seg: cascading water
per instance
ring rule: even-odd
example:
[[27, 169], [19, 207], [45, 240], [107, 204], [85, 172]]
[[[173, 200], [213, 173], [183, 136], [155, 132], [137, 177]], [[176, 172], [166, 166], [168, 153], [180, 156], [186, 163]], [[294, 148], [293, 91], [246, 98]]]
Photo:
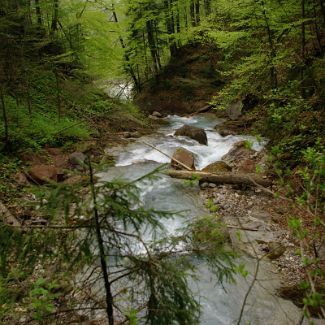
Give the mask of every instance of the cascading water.
[[[168, 116], [169, 125], [163, 127], [155, 134], [143, 137], [117, 151], [116, 166], [103, 173], [99, 174], [101, 181], [107, 181], [118, 178], [131, 181], [149, 173], [162, 163], [167, 163], [171, 160], [160, 152], [171, 156], [177, 147], [182, 147], [188, 149], [196, 155], [196, 168], [201, 169], [218, 160], [231, 149], [234, 143], [243, 140], [251, 141], [255, 150], [259, 150], [264, 146], [253, 137], [247, 136], [235, 136], [221, 137], [214, 129], [215, 124], [223, 122], [210, 115], [201, 115], [189, 118], [174, 116]], [[249, 275], [246, 279], [238, 276], [235, 284], [217, 285], [215, 277], [208, 269], [204, 263], [199, 265], [198, 281], [191, 281], [192, 290], [200, 300], [202, 308], [201, 325], [222, 325], [237, 324], [242, 304], [252, 279], [257, 262], [253, 258], [242, 257], [240, 261], [245, 263]], [[240, 324], [273, 325], [298, 324], [301, 312], [290, 302], [274, 296], [274, 288], [279, 285], [279, 277], [270, 270], [269, 263], [261, 263], [257, 281], [248, 297], [244, 313]], [[185, 215], [187, 219], [207, 213], [198, 195], [199, 187], [190, 187], [180, 180], [174, 179], [162, 174], [159, 179], [154, 182], [142, 182], [140, 191], [141, 195], [140, 199], [145, 207], [172, 212], [177, 211], [186, 211]], [[173, 132], [184, 124], [205, 128], [208, 139], [208, 146], [200, 145], [195, 141], [185, 137], [174, 137]], [[165, 222], [165, 226], [169, 234], [174, 234], [184, 222], [184, 218], [176, 217]], [[157, 151], [153, 147], [158, 148], [161, 152]]]

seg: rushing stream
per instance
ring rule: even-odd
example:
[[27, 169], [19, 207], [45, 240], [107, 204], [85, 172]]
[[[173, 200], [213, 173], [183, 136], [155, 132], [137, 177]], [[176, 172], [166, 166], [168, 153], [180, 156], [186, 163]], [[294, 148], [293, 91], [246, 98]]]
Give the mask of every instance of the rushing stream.
[[[163, 127], [155, 134], [143, 137], [123, 148], [113, 150], [116, 157], [116, 166], [99, 175], [102, 181], [116, 179], [133, 180], [154, 170], [159, 164], [171, 162], [169, 158], [146, 144], [148, 143], [166, 154], [171, 156], [177, 147], [183, 147], [196, 154], [196, 168], [200, 169], [218, 160], [232, 148], [233, 144], [241, 140], [247, 140], [252, 141], [254, 150], [260, 150], [263, 146], [257, 142], [255, 138], [247, 136], [232, 136], [222, 137], [214, 129], [215, 125], [222, 122], [211, 115], [205, 114], [188, 118], [176, 116], [167, 117], [169, 124]], [[246, 279], [238, 275], [236, 284], [217, 285], [214, 277], [203, 263], [199, 265], [198, 280], [191, 283], [192, 289], [200, 300], [202, 307], [201, 325], [223, 325], [237, 324], [237, 322], [245, 295], [253, 278], [256, 263], [254, 259], [243, 256], [240, 261], [245, 263], [249, 275]], [[274, 290], [279, 284], [280, 280], [277, 274], [272, 271], [271, 263], [263, 262], [258, 275], [258, 280], [248, 298], [241, 324], [269, 325], [299, 324], [300, 312], [293, 304], [274, 295]], [[200, 188], [187, 186], [183, 181], [171, 178], [162, 174], [158, 180], [141, 184], [141, 199], [145, 207], [168, 211], [187, 211], [187, 219], [207, 213], [198, 194]], [[208, 146], [202, 145], [195, 141], [185, 137], [174, 137], [173, 132], [184, 124], [188, 124], [204, 128], [208, 137]], [[165, 222], [166, 230], [173, 235], [182, 224], [184, 219], [177, 217]]]

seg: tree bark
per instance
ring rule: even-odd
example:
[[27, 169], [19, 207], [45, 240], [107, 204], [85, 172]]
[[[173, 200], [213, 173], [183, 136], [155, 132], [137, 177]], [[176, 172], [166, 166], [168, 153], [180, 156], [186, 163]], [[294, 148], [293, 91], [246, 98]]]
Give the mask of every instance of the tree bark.
[[323, 26], [325, 26], [325, 9], [324, 0], [319, 0], [320, 5], [323, 18]]
[[159, 57], [157, 51], [155, 40], [154, 32], [153, 27], [153, 22], [150, 20], [146, 22], [146, 27], [148, 43], [154, 66], [155, 74], [157, 76], [159, 72]]
[[[266, 13], [265, 4], [263, 0], [261, 4], [263, 6], [262, 10], [265, 23], [265, 25], [268, 37], [268, 40], [270, 48], [271, 57], [271, 61], [276, 57], [276, 52], [274, 44], [273, 39], [272, 33], [268, 18]], [[277, 88], [278, 81], [277, 78], [277, 72], [275, 67], [274, 66], [273, 62], [271, 62], [270, 74], [272, 88]]]
[[195, 0], [195, 17], [196, 25], [199, 25], [200, 21], [200, 0]]
[[[124, 57], [126, 61], [128, 69], [128, 71], [130, 74], [136, 88], [137, 92], [140, 92], [141, 90], [141, 85], [140, 80], [136, 75], [133, 68], [130, 63], [130, 59], [129, 56], [126, 51], [126, 46], [124, 41], [121, 35], [119, 35], [119, 41], [121, 45], [121, 47], [125, 50]], [[114, 4], [112, 4], [112, 10], [113, 18], [115, 23], [118, 23], [118, 20]]]
[[205, 14], [206, 16], [210, 14], [211, 12], [211, 0], [204, 0], [204, 4]]
[[237, 174], [233, 173], [215, 174], [198, 171], [188, 171], [168, 170], [167, 173], [170, 176], [174, 178], [185, 179], [193, 179], [193, 175], [199, 177], [200, 181], [204, 182], [208, 182], [218, 184], [240, 184], [254, 186], [260, 185], [264, 187], [267, 187], [273, 184], [271, 181], [260, 176], [253, 174]]
[[[301, 93], [304, 98], [305, 96], [305, 86], [304, 77], [305, 71], [306, 51], [306, 29], [305, 22], [303, 21], [301, 25], [301, 57], [302, 61], [301, 72]], [[301, 18], [304, 20], [306, 15], [305, 10], [305, 0], [301, 0]]]
[[105, 256], [104, 241], [101, 232], [100, 226], [99, 215], [97, 207], [97, 199], [95, 189], [95, 185], [93, 177], [93, 172], [91, 163], [89, 157], [88, 159], [90, 180], [91, 192], [94, 208], [93, 206], [95, 226], [97, 241], [100, 257], [101, 268], [102, 270], [105, 289], [106, 295], [106, 312], [108, 320], [109, 325], [114, 325], [114, 318], [113, 299], [113, 295], [111, 289], [111, 283], [109, 282], [108, 267]]
[[192, 26], [196, 26], [195, 10], [195, 0], [191, 0], [190, 5], [190, 17]]
[[317, 43], [319, 53], [322, 54], [323, 52], [321, 38], [319, 27], [317, 21], [317, 13], [316, 6], [317, 8], [317, 3], [315, 2], [313, 7], [314, 19], [314, 24], [315, 32]]
[[177, 53], [177, 48], [176, 43], [174, 38], [175, 28], [174, 18], [173, 11], [173, 0], [165, 0], [164, 4], [166, 12], [165, 16], [166, 26], [167, 32], [169, 36], [169, 45], [171, 57], [175, 57]]
[[56, 67], [55, 66], [54, 71], [56, 83], [56, 91], [57, 107], [58, 119], [60, 122], [62, 115], [62, 108], [61, 97], [60, 84], [59, 75]]
[[9, 144], [9, 126], [7, 112], [5, 104], [4, 93], [2, 87], [0, 87], [0, 96], [2, 111], [4, 126], [4, 134], [5, 146], [7, 147]]
[[53, 0], [53, 4], [54, 8], [53, 9], [53, 13], [51, 27], [51, 32], [52, 34], [58, 30], [58, 25], [59, 7], [59, 0]]
[[40, 0], [35, 0], [35, 6], [36, 10], [37, 22], [39, 26], [42, 26], [43, 22], [42, 21], [42, 17], [40, 4]]

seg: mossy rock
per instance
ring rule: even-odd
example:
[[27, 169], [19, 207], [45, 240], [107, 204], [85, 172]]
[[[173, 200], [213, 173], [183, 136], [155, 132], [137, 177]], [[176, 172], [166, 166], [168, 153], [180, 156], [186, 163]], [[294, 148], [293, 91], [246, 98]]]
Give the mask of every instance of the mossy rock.
[[203, 172], [218, 174], [223, 173], [231, 172], [232, 170], [232, 168], [226, 163], [222, 161], [218, 161], [209, 165], [202, 169]]

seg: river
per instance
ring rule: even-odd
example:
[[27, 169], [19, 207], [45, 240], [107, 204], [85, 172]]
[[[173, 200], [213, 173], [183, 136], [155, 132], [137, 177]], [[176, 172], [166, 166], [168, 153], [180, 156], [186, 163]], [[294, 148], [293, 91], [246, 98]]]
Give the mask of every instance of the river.
[[[116, 160], [116, 165], [103, 173], [99, 174], [101, 181], [108, 181], [114, 179], [120, 179], [131, 181], [154, 170], [159, 164], [171, 162], [169, 158], [151, 147], [152, 146], [171, 156], [177, 147], [183, 147], [196, 154], [196, 168], [201, 169], [213, 162], [220, 160], [222, 156], [228, 152], [235, 143], [241, 140], [251, 140], [254, 150], [261, 150], [264, 144], [259, 142], [253, 137], [240, 135], [223, 137], [216, 132], [214, 128], [216, 124], [223, 123], [211, 114], [203, 114], [191, 117], [170, 116], [166, 118], [168, 124], [163, 126], [154, 134], [137, 139], [125, 147], [108, 149], [108, 153], [114, 153]], [[244, 298], [252, 281], [256, 265], [256, 260], [244, 255], [237, 262], [244, 262], [249, 273], [248, 277], [236, 276], [236, 284], [225, 283], [221, 285], [216, 284], [216, 280], [204, 263], [198, 262], [198, 281], [191, 280], [191, 287], [196, 296], [200, 301], [202, 309], [201, 320], [201, 325], [228, 325], [237, 323]], [[275, 295], [275, 290], [279, 285], [281, 280], [279, 276], [274, 270], [270, 262], [265, 261], [261, 263], [256, 282], [248, 297], [240, 324], [263, 325], [275, 325], [298, 324], [301, 317], [301, 311], [289, 301], [281, 299]], [[153, 182], [149, 181], [141, 184], [141, 201], [146, 208], [153, 208], [166, 211], [187, 211], [186, 220], [208, 213], [203, 205], [202, 200], [199, 196], [199, 186], [190, 187], [182, 181], [161, 174], [159, 178]], [[205, 129], [208, 139], [208, 145], [201, 145], [197, 142], [185, 137], [177, 137], [173, 135], [175, 130], [185, 124], [201, 127]], [[176, 217], [164, 223], [169, 234], [175, 234], [178, 228], [184, 224], [184, 218]]]

